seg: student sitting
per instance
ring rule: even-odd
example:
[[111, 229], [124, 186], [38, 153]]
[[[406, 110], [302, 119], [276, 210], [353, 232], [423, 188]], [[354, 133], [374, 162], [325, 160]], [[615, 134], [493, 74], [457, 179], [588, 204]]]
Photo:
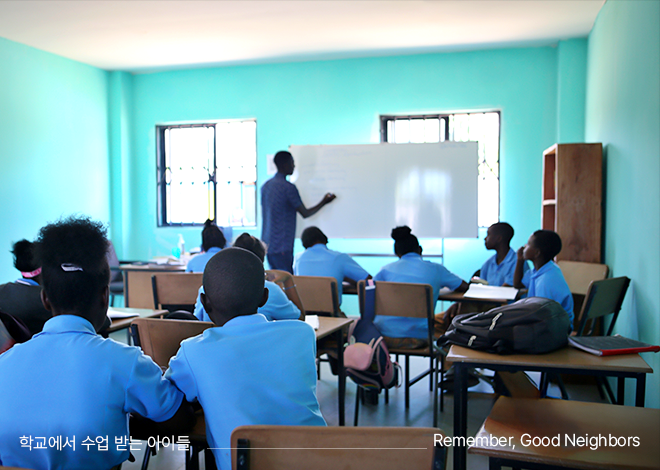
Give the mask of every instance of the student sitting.
[[[110, 272], [106, 257], [107, 241], [103, 227], [85, 218], [65, 220], [42, 228], [37, 245], [37, 257], [42, 265], [43, 305], [54, 315], [45, 324], [42, 332], [23, 344], [18, 344], [0, 356], [0, 459], [0, 465], [40, 470], [53, 469], [108, 469], [126, 460], [131, 454], [125, 444], [129, 436], [128, 413], [136, 413], [160, 423], [170, 419], [171, 429], [164, 428], [163, 432], [183, 432], [192, 424], [193, 415], [181, 392], [162, 376], [162, 370], [138, 348], [121, 344], [95, 334], [105, 321], [109, 295], [108, 285]], [[35, 448], [40, 438], [70, 446], [46, 445], [45, 449]]]
[[319, 228], [312, 226], [307, 228], [302, 232], [301, 240], [305, 250], [299, 258], [294, 262], [294, 274], [305, 276], [323, 276], [336, 278], [339, 295], [339, 304], [342, 300], [342, 282], [346, 281], [354, 285], [360, 280], [366, 279], [371, 277], [368, 272], [364, 269], [348, 255], [327, 248], [328, 238]]
[[230, 435], [237, 426], [254, 424], [275, 425], [325, 425], [316, 396], [316, 343], [314, 330], [303, 321], [270, 322], [257, 312], [258, 307], [266, 304], [270, 291], [264, 287], [265, 274], [262, 260], [247, 250], [234, 247], [223, 250], [212, 258], [207, 265], [203, 277], [204, 291], [201, 295], [201, 300], [208, 315], [218, 327], [207, 329], [202, 335], [183, 341], [177, 354], [170, 362], [166, 376], [184, 393], [189, 401], [197, 400], [204, 409], [208, 442], [220, 470], [231, 470]]
[[[517, 262], [514, 277], [514, 287], [521, 288], [528, 286], [528, 297], [541, 297], [554, 300], [560, 304], [569, 315], [571, 331], [573, 327], [574, 312], [573, 297], [560, 269], [552, 260], [560, 253], [562, 246], [561, 238], [554, 231], [546, 230], [538, 230], [531, 235], [526, 245], [517, 251]], [[527, 259], [533, 262], [534, 269], [523, 278], [523, 269]]]
[[[301, 318], [301, 311], [287, 296], [279, 285], [273, 281], [266, 280], [265, 285], [269, 292], [268, 300], [265, 305], [259, 307], [258, 312], [265, 316], [270, 321], [274, 320], [297, 319]], [[257, 238], [252, 236], [247, 233], [244, 233], [237, 238], [234, 244], [235, 247], [243, 248], [255, 254], [263, 262], [265, 258], [266, 248], [263, 242]], [[195, 307], [194, 314], [200, 321], [212, 321], [206, 312], [201, 301], [201, 296], [204, 292], [204, 285], [199, 290], [197, 301]], [[287, 273], [281, 273], [285, 275], [291, 276]]]
[[[441, 288], [446, 287], [456, 292], [465, 292], [468, 288], [468, 284], [443, 266], [422, 259], [422, 248], [419, 244], [417, 237], [412, 234], [410, 227], [402, 226], [392, 230], [391, 236], [395, 240], [394, 249], [395, 253], [400, 259], [383, 267], [373, 279], [377, 281], [431, 284], [434, 307]], [[427, 345], [427, 333], [428, 323], [426, 319], [419, 318], [387, 317], [376, 316], [374, 322], [390, 347], [423, 347]]]
[[41, 300], [41, 268], [34, 258], [34, 244], [26, 239], [16, 242], [13, 246], [14, 265], [22, 277], [14, 282], [0, 285], [0, 309], [23, 322], [28, 329], [31, 335], [41, 332], [44, 323], [52, 317], [51, 313], [45, 309]]
[[206, 264], [210, 258], [226, 246], [226, 240], [224, 234], [217, 225], [209, 219], [207, 219], [202, 230], [202, 253], [199, 254], [190, 259], [186, 267], [186, 272], [203, 272]]

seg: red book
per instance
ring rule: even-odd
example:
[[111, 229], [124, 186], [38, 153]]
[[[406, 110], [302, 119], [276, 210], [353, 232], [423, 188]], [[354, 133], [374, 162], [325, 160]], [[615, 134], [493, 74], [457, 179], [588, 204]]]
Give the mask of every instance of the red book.
[[644, 352], [656, 352], [660, 351], [660, 346], [652, 345], [618, 335], [612, 336], [569, 336], [569, 344], [574, 347], [595, 355], [602, 356], [639, 353]]

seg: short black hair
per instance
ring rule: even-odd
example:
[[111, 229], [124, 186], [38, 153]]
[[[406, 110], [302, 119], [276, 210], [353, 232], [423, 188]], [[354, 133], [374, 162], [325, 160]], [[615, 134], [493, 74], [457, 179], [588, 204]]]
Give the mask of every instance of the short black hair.
[[204, 292], [214, 306], [220, 306], [224, 311], [232, 313], [236, 316], [256, 313], [264, 295], [265, 275], [262, 261], [253, 253], [245, 249], [236, 247], [230, 247], [219, 252], [210, 259], [205, 268], [203, 275]]
[[301, 240], [304, 248], [306, 249], [311, 247], [319, 243], [327, 245], [328, 241], [327, 237], [317, 226], [311, 226], [304, 229], [301, 235]]
[[266, 247], [263, 241], [251, 235], [244, 231], [235, 241], [233, 246], [247, 250], [251, 252], [257, 256], [261, 261], [263, 263], [265, 259], [266, 251]]
[[398, 256], [402, 256], [408, 253], [414, 252], [417, 253], [420, 247], [417, 237], [413, 235], [410, 227], [406, 226], [399, 226], [391, 230], [391, 238], [395, 240], [394, 248], [395, 252]]
[[36, 255], [42, 266], [42, 286], [54, 310], [76, 313], [84, 317], [90, 307], [97, 301], [99, 294], [109, 285], [110, 271], [106, 256], [108, 245], [105, 228], [102, 223], [93, 221], [87, 217], [70, 217], [45, 226], [40, 230], [36, 246]]
[[538, 230], [533, 233], [533, 246], [539, 250], [546, 262], [551, 260], [561, 252], [562, 246], [562, 242], [560, 237], [556, 232], [549, 230]]
[[39, 264], [34, 256], [35, 244], [32, 242], [24, 239], [17, 242], [13, 245], [12, 253], [14, 257], [14, 265], [17, 270], [21, 272], [33, 272], [39, 268]]
[[274, 158], [274, 162], [279, 171], [282, 165], [288, 163], [291, 159], [292, 161], [293, 157], [291, 153], [287, 151], [279, 151], [275, 154]]
[[222, 249], [226, 246], [226, 239], [223, 233], [220, 229], [214, 222], [207, 218], [202, 231], [202, 250], [207, 251], [214, 247]]
[[490, 227], [496, 235], [500, 235], [507, 244], [510, 243], [514, 235], [514, 231], [513, 227], [509, 224], [505, 222], [499, 222], [490, 226]]

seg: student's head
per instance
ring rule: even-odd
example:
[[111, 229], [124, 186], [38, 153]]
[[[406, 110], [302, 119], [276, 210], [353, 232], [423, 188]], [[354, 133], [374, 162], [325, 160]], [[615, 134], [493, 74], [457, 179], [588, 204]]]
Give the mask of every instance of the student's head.
[[395, 253], [399, 258], [409, 253], [415, 253], [422, 254], [422, 249], [416, 236], [412, 234], [411, 229], [407, 226], [400, 226], [392, 229], [391, 236], [395, 241], [394, 246]]
[[71, 217], [46, 226], [41, 229], [37, 242], [36, 254], [42, 265], [42, 299], [47, 310], [52, 311], [53, 315], [70, 314], [86, 318], [97, 330], [103, 325], [108, 307], [108, 288], [110, 272], [106, 256], [108, 245], [105, 229], [101, 223], [92, 221], [85, 217]]
[[204, 292], [201, 296], [201, 300], [207, 312], [214, 323], [221, 326], [234, 317], [253, 314], [257, 312], [258, 307], [264, 305], [268, 297], [268, 290], [264, 287], [265, 275], [262, 261], [253, 253], [243, 248], [233, 247], [221, 251], [212, 257], [206, 265], [203, 276]]
[[293, 157], [291, 153], [287, 151], [280, 151], [275, 154], [274, 158], [274, 162], [277, 168], [279, 173], [282, 173], [286, 175], [292, 175], [295, 167], [294, 161]]
[[509, 246], [511, 240], [514, 234], [514, 229], [510, 224], [503, 222], [499, 222], [490, 226], [487, 231], [487, 235], [484, 241], [487, 249], [495, 249], [499, 246]]
[[251, 252], [257, 256], [263, 264], [266, 254], [266, 245], [259, 239], [247, 233], [243, 233], [235, 241], [233, 246], [247, 250]]
[[24, 239], [17, 242], [13, 245], [12, 253], [14, 257], [14, 265], [16, 269], [20, 271], [23, 278], [28, 279], [32, 279], [40, 283], [41, 277], [41, 268], [35, 257], [35, 244], [27, 240]]
[[525, 248], [523, 254], [524, 259], [529, 260], [539, 259], [544, 264], [553, 259], [562, 250], [562, 244], [560, 236], [556, 232], [549, 230], [538, 230], [531, 235]]
[[327, 245], [328, 241], [327, 237], [319, 228], [314, 226], [311, 226], [304, 229], [301, 235], [301, 240], [304, 248], [306, 249], [311, 247], [317, 244]]
[[215, 223], [209, 219], [207, 219], [204, 225], [202, 232], [202, 250], [207, 251], [215, 247], [222, 249], [226, 246], [226, 240], [223, 233]]

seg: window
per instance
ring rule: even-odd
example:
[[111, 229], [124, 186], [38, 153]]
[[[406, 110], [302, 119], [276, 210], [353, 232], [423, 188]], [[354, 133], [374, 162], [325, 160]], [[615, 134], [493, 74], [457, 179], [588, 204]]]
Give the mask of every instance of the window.
[[487, 227], [499, 221], [499, 154], [500, 112], [485, 112], [483, 113], [445, 114], [396, 116], [381, 116], [381, 142], [394, 143], [416, 143], [454, 141], [478, 141], [478, 222], [480, 227]]
[[202, 225], [206, 219], [215, 220], [218, 226], [256, 226], [256, 120], [244, 120], [196, 124], [157, 126], [158, 180], [159, 226]]

